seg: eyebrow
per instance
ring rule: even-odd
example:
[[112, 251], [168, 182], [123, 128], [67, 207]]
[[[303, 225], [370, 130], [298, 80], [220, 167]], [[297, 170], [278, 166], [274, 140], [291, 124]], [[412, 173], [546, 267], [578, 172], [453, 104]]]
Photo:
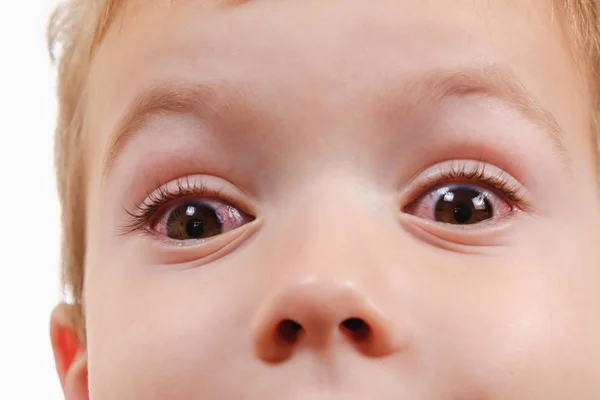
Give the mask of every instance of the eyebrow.
[[144, 90], [133, 99], [132, 105], [118, 124], [111, 140], [105, 163], [103, 176], [105, 177], [109, 175], [121, 151], [141, 130], [144, 125], [153, 117], [161, 115], [178, 114], [186, 114], [195, 115], [206, 121], [216, 121], [230, 116], [233, 110], [249, 110], [251, 95], [245, 87], [228, 85], [222, 82], [180, 82], [154, 85]]
[[[109, 175], [119, 154], [130, 140], [138, 134], [149, 119], [156, 115], [177, 114], [191, 114], [208, 121], [217, 121], [221, 119], [231, 117], [231, 110], [250, 110], [252, 101], [251, 91], [242, 86], [233, 86], [224, 82], [183, 82], [177, 83], [157, 84], [141, 92], [134, 100], [131, 107], [119, 124], [112, 137], [106, 159], [103, 176]], [[451, 70], [435, 70], [420, 76], [406, 85], [409, 91], [415, 91], [422, 95], [419, 101], [428, 98], [440, 103], [445, 99], [452, 97], [466, 97], [472, 95], [485, 96], [498, 99], [517, 110], [547, 134], [555, 149], [568, 164], [570, 162], [564, 142], [563, 132], [553, 115], [541, 105], [509, 69], [496, 65], [481, 68]], [[385, 101], [386, 114], [399, 112], [389, 101]]]
[[497, 64], [493, 64], [484, 67], [459, 70], [455, 71], [434, 71], [427, 74], [422, 78], [416, 81], [416, 85], [431, 91], [431, 95], [440, 103], [445, 99], [451, 97], [464, 97], [475, 95], [498, 99], [518, 111], [536, 126], [546, 133], [556, 151], [568, 164], [570, 161], [565, 144], [563, 131], [552, 113], [541, 104], [510, 69]]

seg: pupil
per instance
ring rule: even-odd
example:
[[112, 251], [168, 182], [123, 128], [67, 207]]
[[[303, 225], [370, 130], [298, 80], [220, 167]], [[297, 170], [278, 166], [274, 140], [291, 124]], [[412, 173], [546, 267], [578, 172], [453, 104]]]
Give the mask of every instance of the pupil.
[[202, 221], [195, 219], [190, 219], [186, 224], [186, 233], [188, 237], [197, 239], [202, 237], [204, 233], [204, 226], [202, 222]]
[[458, 224], [463, 224], [467, 223], [471, 220], [472, 216], [472, 212], [470, 208], [466, 205], [462, 204], [455, 207], [453, 211], [453, 216], [456, 222], [460, 223]]

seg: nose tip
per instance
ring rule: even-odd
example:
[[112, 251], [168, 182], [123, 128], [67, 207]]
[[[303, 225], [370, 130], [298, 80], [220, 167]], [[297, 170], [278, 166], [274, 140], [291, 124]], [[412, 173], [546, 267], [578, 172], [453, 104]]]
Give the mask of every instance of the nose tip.
[[397, 351], [399, 346], [390, 323], [383, 312], [378, 308], [354, 285], [347, 283], [324, 282], [315, 278], [289, 285], [266, 301], [265, 306], [258, 312], [254, 334], [255, 349], [258, 357], [267, 362], [282, 362], [291, 357], [300, 348], [309, 348], [319, 352], [345, 342], [350, 344], [366, 357], [381, 357]]

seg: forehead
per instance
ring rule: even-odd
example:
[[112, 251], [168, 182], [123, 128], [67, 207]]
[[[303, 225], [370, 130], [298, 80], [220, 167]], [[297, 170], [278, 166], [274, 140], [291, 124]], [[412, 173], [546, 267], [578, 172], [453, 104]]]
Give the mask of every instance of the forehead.
[[[463, 0], [446, 1], [386, 0], [257, 1], [234, 5], [230, 2], [185, 1], [174, 2], [133, 2], [123, 9], [99, 48], [92, 66], [89, 89], [89, 105], [90, 125], [103, 134], [93, 134], [92, 145], [96, 150], [94, 164], [100, 165], [110, 142], [109, 136], [140, 92], [157, 83], [203, 80], [210, 81], [229, 81], [267, 92], [274, 96], [296, 98], [298, 106], [310, 104], [310, 96], [301, 98], [307, 87], [317, 87], [330, 94], [320, 100], [332, 104], [344, 100], [343, 86], [350, 93], [359, 87], [384, 87], [410, 76], [441, 67], [456, 69], [499, 63], [513, 72], [555, 117], [560, 126], [584, 117], [585, 112], [571, 99], [580, 98], [584, 87], [567, 54], [565, 36], [553, 16], [553, 9], [549, 1]], [[291, 105], [282, 101], [282, 108]]]
[[[391, 0], [257, 1], [251, 2], [182, 0], [178, 1], [136, 2], [123, 3], [109, 31], [97, 52], [90, 76], [92, 93], [98, 76], [101, 92], [107, 94], [107, 71], [115, 88], [128, 89], [159, 69], [193, 66], [202, 60], [205, 68], [222, 69], [224, 74], [235, 69], [234, 64], [243, 61], [244, 74], [259, 70], [309, 66], [301, 59], [309, 59], [312, 69], [324, 64], [331, 69], [363, 68], [354, 61], [350, 66], [346, 61], [357, 55], [377, 56], [376, 60], [394, 60], [423, 65], [494, 61], [504, 58], [511, 68], [518, 69], [520, 64], [533, 64], [540, 67], [537, 73], [553, 81], [565, 72], [565, 36], [557, 24], [552, 3], [547, 0], [459, 0], [445, 1]], [[551, 60], [556, 69], [547, 64]]]
[[[293, 55], [282, 51], [288, 50], [296, 54], [306, 54], [308, 50], [314, 54], [325, 53], [330, 55], [329, 63], [340, 53], [364, 51], [364, 46], [393, 45], [396, 51], [389, 54], [407, 58], [410, 49], [423, 51], [417, 55], [427, 57], [427, 48], [418, 47], [431, 43], [440, 48], [449, 47], [454, 50], [466, 47], [481, 58], [499, 56], [504, 47], [511, 47], [527, 60], [537, 58], [531, 55], [532, 45], [541, 52], [547, 47], [555, 48], [568, 47], [556, 18], [553, 3], [547, 0], [450, 0], [436, 0], [424, 2], [417, 0], [362, 0], [286, 1], [212, 1], [180, 0], [149, 2], [123, 2], [120, 9], [114, 11], [112, 28], [103, 42], [95, 64], [111, 56], [131, 56], [120, 59], [121, 63], [142, 57], [166, 56], [214, 53], [227, 54], [232, 59], [235, 55], [245, 56], [258, 50], [278, 51], [280, 55]], [[553, 46], [539, 46], [549, 41]]]

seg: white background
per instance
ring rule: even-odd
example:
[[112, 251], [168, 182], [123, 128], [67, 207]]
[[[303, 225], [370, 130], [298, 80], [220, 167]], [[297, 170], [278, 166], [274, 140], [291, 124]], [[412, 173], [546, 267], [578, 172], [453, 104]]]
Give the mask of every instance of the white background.
[[55, 371], [49, 338], [49, 314], [60, 298], [58, 279], [59, 245], [59, 208], [55, 189], [53, 157], [53, 132], [56, 116], [56, 104], [54, 96], [55, 76], [47, 55], [45, 39], [46, 21], [57, 0], [0, 0], [0, 399], [58, 400], [63, 398]]

